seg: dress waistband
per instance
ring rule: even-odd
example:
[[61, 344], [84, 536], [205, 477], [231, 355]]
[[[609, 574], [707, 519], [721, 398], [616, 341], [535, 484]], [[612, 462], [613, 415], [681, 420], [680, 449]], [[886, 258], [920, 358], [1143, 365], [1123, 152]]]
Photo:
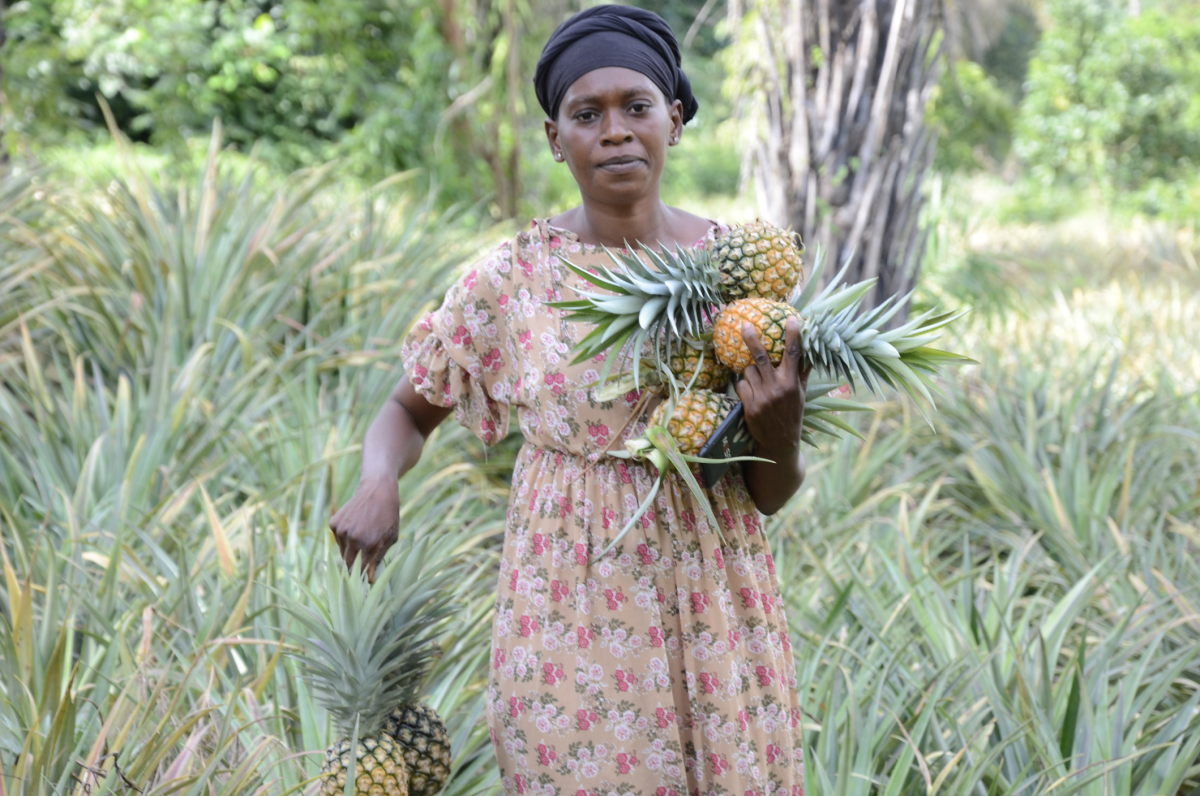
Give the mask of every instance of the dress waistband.
[[544, 455], [560, 456], [564, 459], [568, 458], [578, 462], [591, 463], [602, 461], [611, 463], [630, 460], [620, 454], [625, 451], [624, 444], [614, 445], [610, 449], [593, 451], [586, 454], [577, 453], [562, 448], [552, 447], [526, 440], [522, 446], [522, 452], [537, 457]]

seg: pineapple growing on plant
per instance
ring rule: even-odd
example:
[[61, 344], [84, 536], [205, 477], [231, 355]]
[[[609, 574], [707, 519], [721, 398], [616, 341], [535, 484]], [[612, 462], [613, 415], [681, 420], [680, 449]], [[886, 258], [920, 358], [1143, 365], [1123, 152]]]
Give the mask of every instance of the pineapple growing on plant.
[[349, 779], [357, 792], [393, 796], [432, 796], [442, 788], [449, 774], [450, 750], [445, 725], [433, 710], [419, 701], [420, 689], [437, 652], [435, 630], [450, 613], [451, 586], [460, 573], [450, 566], [432, 573], [421, 571], [427, 552], [426, 543], [397, 544], [391, 559], [369, 586], [357, 562], [350, 572], [337, 559], [326, 563], [325, 596], [313, 597], [314, 609], [281, 595], [280, 604], [304, 629], [289, 634], [300, 643], [300, 651], [295, 654], [317, 700], [329, 713], [341, 737], [326, 750], [320, 777], [320, 793], [326, 796], [344, 793]]

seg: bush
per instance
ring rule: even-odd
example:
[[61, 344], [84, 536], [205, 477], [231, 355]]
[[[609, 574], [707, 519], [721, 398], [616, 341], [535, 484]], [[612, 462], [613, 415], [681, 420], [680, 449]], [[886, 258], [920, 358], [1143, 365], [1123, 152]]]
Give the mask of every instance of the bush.
[[13, 4], [6, 15], [10, 39], [4, 54], [5, 89], [15, 111], [12, 131], [48, 144], [105, 127], [95, 94], [106, 96], [122, 130], [136, 139], [174, 147], [192, 134], [206, 135], [215, 116], [224, 119], [226, 139], [246, 150], [258, 145], [263, 155], [288, 169], [321, 162], [336, 154], [357, 154], [374, 175], [421, 165], [420, 155], [448, 99], [452, 55], [440, 37], [435, 9], [412, 0], [346, 0], [333, 4], [285, 1], [273, 5], [244, 0], [218, 4], [196, 0], [156, 4], [123, 0], [98, 4], [60, 0], [26, 0]]
[[1029, 70], [1026, 99], [1022, 105], [1015, 148], [1042, 185], [1057, 183], [1095, 183], [1111, 198], [1142, 188], [1154, 180], [1193, 182], [1195, 165], [1200, 162], [1200, 20], [1184, 11], [1172, 16], [1155, 10], [1133, 18], [1116, 0], [1056, 0], [1048, 6], [1054, 23], [1044, 34]]
[[[357, 472], [357, 441], [399, 377], [397, 348], [412, 320], [439, 298], [456, 261], [451, 219], [433, 214], [422, 195], [384, 187], [355, 197], [330, 185], [326, 174], [306, 172], [263, 189], [252, 179], [232, 180], [214, 159], [195, 181], [167, 187], [142, 177], [132, 160], [105, 191], [74, 191], [38, 175], [15, 175], [0, 184], [0, 456], [0, 559], [9, 588], [0, 588], [0, 791], [15, 794], [91, 792], [204, 790], [229, 794], [299, 792], [320, 763], [313, 751], [333, 740], [325, 712], [316, 708], [292, 661], [281, 658], [285, 621], [274, 603], [276, 587], [297, 598], [333, 545], [327, 526], [332, 507], [350, 495]], [[495, 785], [480, 687], [486, 668], [497, 534], [503, 530], [506, 490], [490, 473], [510, 460], [493, 454], [492, 465], [474, 464], [479, 447], [464, 430], [447, 426], [431, 438], [421, 463], [400, 485], [408, 496], [419, 482], [422, 500], [404, 500], [401, 536], [431, 534], [459, 544], [479, 575], [461, 584], [462, 613], [449, 623], [426, 696], [446, 717], [454, 738], [456, 777], [450, 793], [476, 793]]]
[[964, 60], [945, 71], [927, 106], [927, 117], [939, 133], [935, 167], [949, 171], [971, 171], [985, 166], [993, 171], [1008, 155], [1016, 112], [1014, 102], [978, 64]]

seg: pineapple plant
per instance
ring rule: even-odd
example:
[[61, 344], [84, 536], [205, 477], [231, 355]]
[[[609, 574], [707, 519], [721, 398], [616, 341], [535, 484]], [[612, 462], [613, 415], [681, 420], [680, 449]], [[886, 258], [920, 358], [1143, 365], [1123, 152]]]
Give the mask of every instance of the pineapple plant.
[[396, 545], [390, 561], [380, 571], [374, 584], [367, 583], [358, 561], [350, 571], [336, 559], [325, 563], [325, 597], [310, 596], [314, 609], [281, 593], [280, 605], [305, 631], [287, 631], [298, 644], [296, 657], [318, 703], [328, 711], [340, 736], [326, 751], [318, 791], [325, 796], [344, 793], [349, 780], [356, 792], [392, 796], [432, 796], [442, 788], [449, 774], [450, 750], [445, 725], [433, 710], [419, 702], [420, 688], [437, 652], [434, 635], [439, 624], [449, 615], [453, 582], [462, 575], [452, 566], [433, 572], [421, 572], [428, 545], [420, 542]]
[[800, 253], [793, 244], [793, 233], [765, 222], [756, 221], [746, 224], [734, 226], [717, 238], [714, 258], [722, 294], [726, 301], [755, 297], [786, 301], [803, 275]]

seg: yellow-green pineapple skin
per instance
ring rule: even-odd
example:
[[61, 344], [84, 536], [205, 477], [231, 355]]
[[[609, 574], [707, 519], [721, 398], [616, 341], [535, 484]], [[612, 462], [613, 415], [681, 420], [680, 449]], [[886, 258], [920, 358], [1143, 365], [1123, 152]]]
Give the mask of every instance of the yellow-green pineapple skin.
[[344, 738], [327, 749], [320, 780], [320, 793], [324, 796], [339, 796], [344, 792], [347, 776], [353, 771], [357, 793], [372, 796], [409, 796], [407, 763], [399, 746], [387, 735], [359, 739], [356, 754], [351, 754], [350, 739]]
[[719, 275], [719, 282], [723, 296], [728, 301], [751, 297], [759, 297], [786, 302], [793, 289], [803, 276], [801, 257], [795, 246], [792, 233], [765, 222], [756, 221], [746, 224], [733, 226], [717, 240], [715, 262]]
[[688, 456], [697, 454], [729, 412], [731, 403], [724, 395], [708, 390], [693, 390], [681, 394], [676, 401], [673, 413], [667, 418], [668, 402], [661, 403], [651, 416], [649, 423], [665, 427], [676, 442], [681, 452]]
[[690, 384], [693, 389], [720, 391], [725, 389], [732, 375], [729, 369], [718, 360], [712, 347], [705, 350], [701, 358], [701, 351], [682, 344], [668, 360], [669, 369], [681, 386], [686, 387]]
[[451, 764], [451, 744], [444, 720], [430, 707], [422, 703], [398, 706], [389, 715], [384, 724], [384, 732], [395, 741], [403, 753], [409, 775], [408, 796], [435, 796], [444, 786], [449, 776]]

